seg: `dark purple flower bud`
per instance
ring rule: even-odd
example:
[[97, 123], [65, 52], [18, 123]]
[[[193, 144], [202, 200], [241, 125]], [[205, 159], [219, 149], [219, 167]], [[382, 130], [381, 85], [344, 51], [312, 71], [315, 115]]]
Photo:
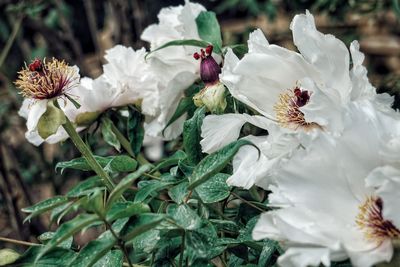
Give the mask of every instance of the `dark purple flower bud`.
[[213, 84], [219, 81], [219, 75], [221, 72], [221, 68], [212, 56], [207, 56], [206, 58], [202, 59], [200, 67], [200, 74], [202, 81], [206, 84]]
[[213, 46], [209, 44], [204, 51], [204, 49], [200, 49], [200, 54], [196, 52], [193, 56], [196, 60], [201, 59], [200, 68], [200, 75], [203, 82], [207, 85], [213, 84], [219, 81], [219, 75], [221, 72], [221, 68], [212, 56]]

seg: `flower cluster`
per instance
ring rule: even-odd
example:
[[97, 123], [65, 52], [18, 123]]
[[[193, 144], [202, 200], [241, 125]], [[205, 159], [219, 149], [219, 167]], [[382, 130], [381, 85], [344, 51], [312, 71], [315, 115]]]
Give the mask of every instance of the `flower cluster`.
[[[253, 240], [271, 239], [278, 241], [285, 252], [278, 259], [279, 266], [330, 266], [331, 261], [350, 260], [354, 266], [364, 267], [391, 260], [393, 255], [393, 241], [400, 238], [400, 181], [400, 114], [391, 108], [393, 100], [388, 94], [378, 94], [367, 78], [367, 70], [363, 65], [364, 55], [360, 52], [358, 41], [352, 41], [349, 50], [343, 42], [331, 35], [319, 32], [310, 13], [296, 15], [290, 25], [297, 52], [269, 43], [261, 30], [256, 30], [249, 35], [248, 52], [239, 57], [228, 46], [225, 50], [209, 40], [203, 40], [195, 20], [205, 9], [201, 5], [186, 2], [184, 6], [162, 9], [158, 17], [160, 23], [149, 26], [140, 37], [150, 43], [151, 54], [144, 48], [138, 50], [118, 45], [106, 52], [102, 75], [95, 79], [79, 77], [78, 69], [58, 60], [35, 60], [20, 72], [16, 83], [25, 99], [19, 114], [27, 119], [27, 139], [37, 146], [44, 142], [55, 143], [68, 137], [67, 133], [61, 126], [67, 120], [72, 121], [78, 131], [85, 129], [106, 110], [134, 104], [145, 117], [143, 126], [146, 136], [170, 140], [181, 136], [187, 116], [203, 112], [201, 128], [200, 155], [216, 153], [239, 138], [254, 144], [241, 146], [232, 161], [233, 169], [227, 180], [228, 185], [248, 189], [257, 186], [268, 192], [268, 204], [271, 210], [262, 214], [253, 230]], [[189, 100], [197, 112], [178, 112], [182, 98]], [[193, 40], [204, 41], [206, 45], [199, 49], [188, 44]], [[185, 91], [196, 82], [202, 87], [190, 95]], [[257, 131], [243, 131], [245, 123]], [[177, 40], [183, 41], [181, 46], [170, 43]], [[195, 187], [196, 183], [189, 178], [190, 186]], [[198, 143], [189, 147], [199, 147]]]

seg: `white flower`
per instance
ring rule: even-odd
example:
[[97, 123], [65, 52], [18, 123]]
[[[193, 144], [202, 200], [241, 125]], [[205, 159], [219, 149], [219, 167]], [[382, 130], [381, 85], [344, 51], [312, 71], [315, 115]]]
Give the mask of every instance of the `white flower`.
[[[184, 90], [188, 88], [197, 79], [199, 79], [199, 69], [200, 65], [197, 61], [193, 59], [193, 54], [196, 50], [196, 47], [186, 46], [171, 46], [152, 53], [147, 60], [151, 66], [151, 69], [159, 83], [159, 109], [154, 116], [147, 117], [145, 126], [146, 134], [153, 136], [161, 136], [167, 139], [172, 139], [178, 136], [182, 131], [184, 121], [187, 115], [184, 115], [163, 131], [168, 122], [171, 118], [175, 111], [180, 99], [183, 97]], [[185, 0], [185, 5], [173, 7], [163, 8], [158, 15], [159, 23], [151, 25], [144, 30], [141, 39], [150, 43], [151, 50], [154, 50], [168, 42], [176, 40], [191, 39], [195, 39], [200, 40], [195, 19], [201, 11], [207, 10], [202, 6]]]
[[393, 255], [392, 238], [400, 238], [400, 209], [397, 204], [400, 200], [400, 156], [387, 158], [381, 152], [386, 150], [386, 140], [400, 136], [400, 115], [396, 112], [384, 112], [377, 109], [375, 105], [366, 100], [350, 103], [345, 114], [344, 130], [341, 136], [336, 137], [322, 131], [305, 149], [297, 151], [290, 160], [285, 161], [270, 188], [269, 205], [282, 208], [263, 214], [253, 230], [253, 238], [257, 240], [265, 238], [269, 238], [280, 241], [286, 251], [278, 260], [279, 266], [317, 266], [321, 263], [330, 267], [330, 261], [340, 261], [349, 258], [354, 266], [364, 267], [371, 266], [378, 262], [389, 261]]
[[[271, 148], [266, 151], [269, 155], [264, 164], [258, 162], [253, 158], [244, 161], [254, 163], [262, 173], [266, 173], [265, 180], [280, 166], [280, 159], [289, 157], [299, 147], [304, 145], [305, 140], [300, 140], [299, 134], [304, 137], [303, 132], [313, 136], [317, 132], [323, 131], [335, 135], [340, 134], [343, 129], [344, 114], [343, 110], [353, 101], [368, 99], [375, 102], [377, 106], [385, 110], [389, 110], [392, 99], [386, 94], [377, 96], [374, 88], [368, 81], [366, 68], [362, 66], [363, 56], [356, 41], [351, 44], [350, 48], [354, 66], [349, 71], [349, 52], [343, 42], [330, 35], [323, 34], [316, 30], [314, 20], [311, 14], [307, 11], [305, 15], [296, 15], [291, 24], [294, 42], [301, 54], [278, 46], [269, 44], [261, 30], [257, 30], [250, 34], [248, 43], [249, 51], [242, 59], [237, 58], [231, 50], [227, 52], [220, 78], [221, 82], [225, 84], [234, 97], [260, 113], [261, 117], [271, 121], [260, 127], [269, 131], [269, 138], [264, 138]], [[231, 127], [223, 122], [227, 116], [231, 117], [229, 121], [233, 122], [232, 115], [237, 117], [234, 130], [231, 135], [238, 136], [242, 125], [246, 122], [240, 114], [223, 115], [218, 119], [205, 119], [202, 129], [204, 139], [202, 143], [203, 151], [208, 153], [209, 142], [225, 144], [222, 132]], [[233, 184], [247, 188], [252, 185], [247, 182], [249, 176], [242, 173]], [[210, 127], [219, 127], [214, 129], [212, 135], [208, 135]], [[217, 150], [220, 146], [213, 145], [213, 150]], [[253, 165], [246, 165], [247, 169], [251, 169]], [[212, 120], [221, 122], [209, 124]], [[254, 181], [258, 180], [261, 182], [260, 178], [253, 178]], [[269, 181], [261, 181], [266, 185]], [[251, 153], [247, 157], [254, 157]], [[248, 150], [252, 148], [242, 148]]]
[[61, 61], [54, 58], [49, 61], [36, 59], [31, 64], [20, 71], [17, 81], [15, 83], [20, 90], [25, 99], [19, 113], [19, 115], [27, 119], [27, 127], [26, 138], [33, 144], [38, 145], [45, 139], [51, 142], [56, 142], [56, 140], [65, 136], [65, 132], [59, 128], [65, 118], [63, 114], [54, 106], [53, 101], [57, 101], [62, 110], [68, 105], [66, 95], [71, 96], [74, 89], [78, 86], [80, 77], [79, 70], [76, 66], [69, 66], [63, 61]]

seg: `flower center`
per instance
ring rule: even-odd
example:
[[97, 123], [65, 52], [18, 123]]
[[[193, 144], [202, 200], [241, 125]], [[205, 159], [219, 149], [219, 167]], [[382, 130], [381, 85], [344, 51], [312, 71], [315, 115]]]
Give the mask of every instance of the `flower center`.
[[359, 206], [359, 213], [356, 218], [356, 222], [359, 228], [364, 232], [365, 236], [368, 240], [372, 240], [379, 243], [388, 238], [394, 239], [400, 237], [400, 230], [396, 228], [391, 221], [384, 219], [382, 215], [383, 202], [379, 197], [369, 196], [363, 204]]
[[292, 129], [296, 129], [300, 127], [307, 129], [314, 128], [322, 128], [316, 123], [312, 122], [310, 123], [305, 121], [304, 115], [299, 108], [305, 106], [308, 102], [310, 98], [310, 94], [307, 90], [303, 90], [296, 86], [294, 89], [281, 93], [279, 97], [279, 101], [274, 105], [274, 110], [279, 124], [283, 127]]
[[77, 69], [69, 66], [64, 61], [60, 61], [54, 58], [49, 62], [43, 61], [36, 59], [30, 64], [19, 72], [19, 76], [15, 83], [17, 87], [21, 90], [21, 93], [24, 97], [36, 99], [49, 99], [66, 94], [68, 90], [78, 85], [79, 81], [79, 75]]

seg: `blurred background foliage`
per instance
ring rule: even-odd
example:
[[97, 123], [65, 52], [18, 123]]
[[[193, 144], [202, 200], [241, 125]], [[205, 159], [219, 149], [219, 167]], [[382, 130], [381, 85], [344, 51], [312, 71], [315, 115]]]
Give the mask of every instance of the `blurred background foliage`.
[[[183, 0], [44, 0], [22, 1], [0, 0], [0, 236], [33, 241], [36, 236], [48, 230], [48, 218], [43, 216], [29, 224], [21, 224], [25, 215], [20, 212], [21, 208], [55, 195], [63, 193], [80, 179], [84, 178], [73, 172], [68, 172], [62, 176], [54, 170], [55, 162], [72, 159], [78, 154], [68, 141], [62, 144], [52, 145], [45, 144], [37, 148], [27, 142], [24, 137], [25, 121], [17, 115], [22, 100], [13, 84], [17, 73], [24, 64], [37, 57], [57, 57], [79, 66], [82, 75], [94, 78], [101, 74], [104, 51], [117, 44], [139, 48], [146, 44], [140, 40], [140, 34], [147, 25], [157, 22], [157, 14], [162, 7], [183, 4]], [[225, 44], [245, 43], [249, 33], [256, 28], [261, 28], [267, 36], [270, 42], [294, 49], [289, 28], [290, 21], [294, 14], [309, 9], [315, 16], [318, 27], [321, 31], [334, 34], [348, 45], [353, 39], [358, 39], [365, 54], [370, 79], [379, 92], [388, 92], [396, 97], [395, 108], [400, 107], [400, 56], [400, 39], [399, 32], [400, 4], [398, 0], [368, 0], [364, 1], [344, 0], [198, 0], [208, 9], [216, 12], [221, 24]], [[101, 155], [112, 154], [113, 150], [109, 146], [96, 145], [96, 153]], [[92, 142], [96, 142], [96, 135], [90, 137]], [[91, 238], [89, 233], [79, 238]], [[0, 243], [0, 248], [7, 245]]]

